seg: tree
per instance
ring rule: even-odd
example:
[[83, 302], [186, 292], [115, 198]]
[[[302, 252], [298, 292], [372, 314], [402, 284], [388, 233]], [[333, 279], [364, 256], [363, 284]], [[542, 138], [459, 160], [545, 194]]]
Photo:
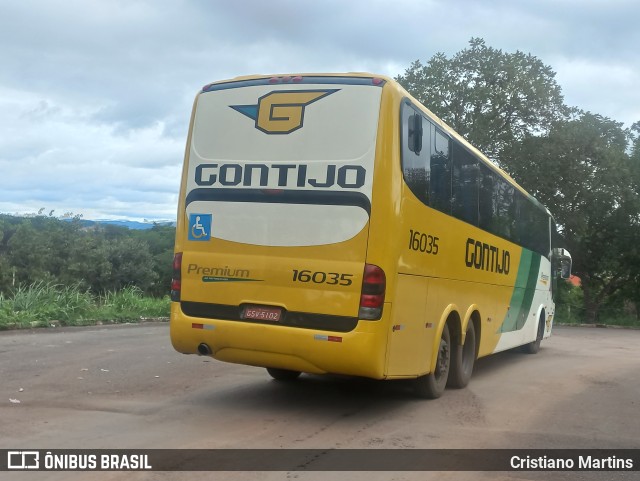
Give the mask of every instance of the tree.
[[149, 295], [162, 296], [167, 294], [170, 282], [175, 227], [157, 226], [145, 233], [140, 233], [123, 227], [82, 222], [80, 218], [67, 216], [64, 220], [42, 215], [43, 208], [39, 215], [22, 218], [0, 214], [0, 294], [9, 293], [15, 287], [41, 281], [60, 283], [66, 285], [80, 284], [95, 293], [118, 290], [128, 286], [135, 286]]
[[501, 157], [502, 163], [518, 182], [551, 210], [574, 260], [572, 271], [582, 279], [587, 321], [596, 322], [601, 307], [616, 294], [632, 286], [637, 287], [640, 280], [640, 201], [633, 161], [626, 151], [630, 133], [622, 128], [622, 124], [599, 115], [584, 113], [578, 119], [554, 125], [548, 137], [529, 136], [505, 150]]
[[640, 193], [640, 120], [632, 125], [630, 130], [630, 134], [632, 141], [631, 161], [633, 177], [635, 185], [636, 192]]
[[139, 288], [143, 291], [147, 291], [154, 285], [159, 276], [153, 271], [153, 259], [149, 251], [149, 247], [145, 242], [129, 237], [124, 237], [107, 243], [108, 259], [111, 265], [112, 275], [110, 279], [110, 285], [106, 287], [109, 290], [119, 290], [125, 287], [131, 286], [135, 286]]
[[0, 294], [3, 293], [8, 292], [13, 285], [14, 267], [10, 260], [10, 252], [11, 250], [10, 241], [20, 225], [15, 217], [4, 215], [0, 215]]
[[564, 105], [561, 90], [555, 79], [555, 72], [534, 56], [519, 51], [508, 53], [488, 47], [481, 38], [471, 38], [468, 48], [462, 50], [449, 59], [442, 53], [437, 53], [424, 66], [418, 59], [401, 75], [396, 78], [410, 93], [459, 133], [493, 160], [498, 161], [500, 152], [507, 146], [530, 135], [542, 135], [548, 132], [551, 125], [567, 117], [571, 111]]
[[89, 231], [82, 231], [77, 233], [69, 250], [69, 259], [58, 280], [65, 285], [80, 283], [95, 293], [99, 293], [112, 288], [111, 279], [113, 275], [107, 244], [96, 229]]
[[132, 235], [148, 244], [150, 253], [153, 258], [153, 269], [158, 277], [156, 282], [149, 290], [150, 293], [156, 296], [166, 295], [170, 285], [172, 276], [172, 267], [175, 233], [175, 227], [163, 225], [154, 225], [152, 229], [141, 230], [132, 232]]
[[38, 281], [47, 281], [52, 279], [51, 266], [53, 253], [51, 248], [52, 246], [48, 236], [47, 231], [41, 228], [36, 228], [31, 222], [20, 225], [8, 242], [10, 253], [8, 257], [13, 267], [16, 267], [16, 282], [25, 284]]

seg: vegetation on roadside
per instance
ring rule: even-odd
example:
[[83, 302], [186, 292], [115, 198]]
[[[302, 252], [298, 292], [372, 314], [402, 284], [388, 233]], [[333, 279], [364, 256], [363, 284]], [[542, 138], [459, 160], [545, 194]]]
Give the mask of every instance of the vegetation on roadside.
[[86, 223], [78, 217], [61, 219], [40, 214], [22, 217], [0, 214], [0, 329], [7, 329], [56, 325], [66, 326], [92, 324], [99, 322], [124, 322], [137, 321], [141, 318], [161, 318], [169, 316], [169, 291], [175, 227], [158, 225], [146, 230], [133, 230], [118, 226]]
[[144, 318], [165, 318], [169, 316], [169, 297], [155, 298], [144, 295], [138, 287], [127, 287], [117, 291], [109, 291], [99, 294], [94, 294], [77, 284], [70, 286], [65, 286], [51, 282], [38, 281], [28, 286], [19, 287], [9, 294], [0, 293], [0, 329], [28, 328], [33, 327], [89, 325], [107, 321], [114, 322], [134, 322]]
[[58, 218], [41, 214], [22, 217], [0, 214], [0, 293], [6, 296], [20, 287], [40, 282], [58, 284], [66, 286], [77, 286], [94, 294], [117, 291], [127, 287], [135, 286], [147, 296], [160, 297], [168, 294], [171, 277], [175, 226], [157, 225], [147, 230], [132, 230], [125, 227], [103, 224], [87, 224], [79, 218]]

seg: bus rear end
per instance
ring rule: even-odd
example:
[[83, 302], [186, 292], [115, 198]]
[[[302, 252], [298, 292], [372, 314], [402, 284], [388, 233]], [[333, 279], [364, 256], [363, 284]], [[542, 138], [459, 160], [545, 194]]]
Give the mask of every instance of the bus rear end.
[[302, 76], [296, 77], [250, 78], [212, 84], [200, 91], [194, 105], [181, 186], [172, 287], [171, 337], [174, 348], [182, 353], [208, 355], [220, 360], [270, 368], [270, 372], [338, 373], [383, 378], [386, 332], [383, 328], [385, 281], [383, 270], [366, 262], [378, 123], [384, 80], [365, 76]]

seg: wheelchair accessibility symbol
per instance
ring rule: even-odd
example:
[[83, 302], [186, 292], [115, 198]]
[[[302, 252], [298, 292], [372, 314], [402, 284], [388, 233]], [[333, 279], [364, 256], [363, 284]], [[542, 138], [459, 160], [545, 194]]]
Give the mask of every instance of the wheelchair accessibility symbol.
[[188, 240], [193, 241], [208, 241], [211, 237], [212, 214], [190, 214], [189, 219], [189, 225]]

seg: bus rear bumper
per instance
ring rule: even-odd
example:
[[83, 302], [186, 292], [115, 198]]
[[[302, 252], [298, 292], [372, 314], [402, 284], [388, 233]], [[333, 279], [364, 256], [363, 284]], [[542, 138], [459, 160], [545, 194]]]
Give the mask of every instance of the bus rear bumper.
[[386, 342], [388, 319], [386, 315], [379, 321], [359, 321], [356, 328], [349, 332], [334, 332], [267, 324], [199, 318], [187, 316], [181, 311], [179, 303], [173, 302], [171, 308], [170, 335], [174, 349], [184, 354], [198, 354], [198, 346], [205, 343], [211, 351], [211, 357], [221, 361], [264, 367], [271, 367], [318, 374], [330, 373], [365, 377], [383, 380], [386, 352]]

